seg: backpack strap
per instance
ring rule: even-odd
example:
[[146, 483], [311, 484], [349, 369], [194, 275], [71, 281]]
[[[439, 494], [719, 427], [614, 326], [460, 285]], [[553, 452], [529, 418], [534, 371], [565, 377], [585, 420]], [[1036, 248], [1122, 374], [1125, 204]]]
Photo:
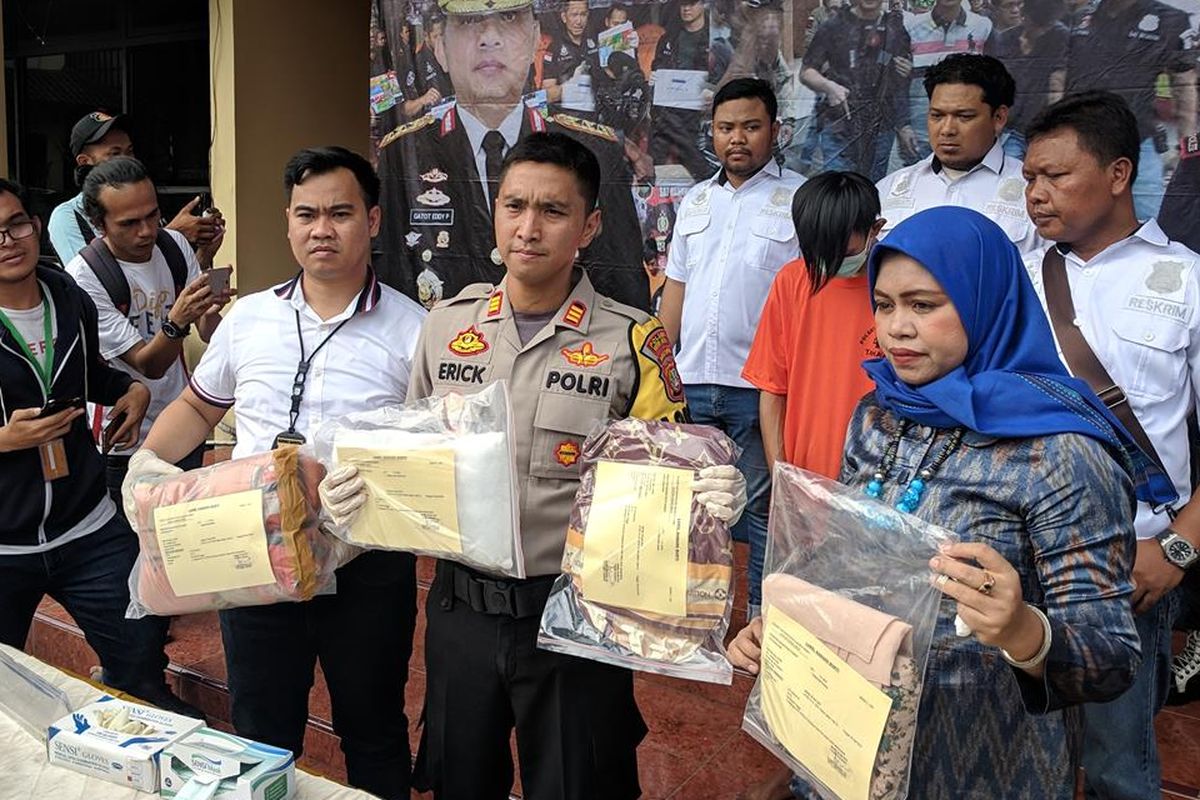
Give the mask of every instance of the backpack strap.
[[187, 285], [188, 271], [187, 263], [183, 252], [176, 241], [167, 231], [166, 227], [160, 227], [156, 239], [156, 243], [167, 262], [175, 289], [177, 299]]
[[76, 207], [74, 214], [76, 222], [85, 244], [89, 244], [97, 237], [94, 229], [80, 211]]
[[103, 238], [96, 237], [81, 250], [80, 254], [99, 280], [116, 309], [124, 316], [128, 316], [131, 299], [128, 281]]

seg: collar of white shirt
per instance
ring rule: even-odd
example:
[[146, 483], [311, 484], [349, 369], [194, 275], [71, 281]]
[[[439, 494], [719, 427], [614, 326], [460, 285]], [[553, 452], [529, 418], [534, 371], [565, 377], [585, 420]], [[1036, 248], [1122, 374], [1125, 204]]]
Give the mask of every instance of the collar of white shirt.
[[[982, 169], [986, 169], [999, 176], [1004, 168], [1006, 155], [998, 138], [979, 164], [967, 171], [964, 177]], [[935, 155], [931, 155], [927, 158], [925, 167], [934, 174], [942, 174], [942, 165]]]
[[727, 181], [724, 168], [718, 171], [709, 181], [712, 185], [720, 187], [732, 193], [746, 190], [764, 181], [782, 178], [782, 169], [773, 157], [762, 168], [738, 187], [736, 189]]
[[1068, 243], [1058, 243], [1054, 245], [1064, 256], [1067, 262], [1081, 265], [1095, 261], [1136, 240], [1160, 248], [1169, 246], [1171, 242], [1169, 238], [1159, 225], [1153, 218], [1140, 225], [1138, 229], [1129, 236], [1110, 245], [1092, 257], [1089, 262], [1085, 262], [1077, 255], [1072, 252]]
[[[361, 312], [368, 312], [375, 308], [379, 301], [382, 293], [381, 285], [373, 268], [368, 265], [366, 281], [363, 288], [344, 310], [334, 317], [322, 322], [329, 323], [339, 322]], [[311, 311], [304, 296], [302, 285], [303, 271], [299, 271], [292, 279], [274, 288], [275, 294], [280, 298], [287, 301], [297, 312]]]
[[[464, 106], [457, 106], [458, 114], [472, 148], [472, 152], [477, 158], [481, 157], [483, 138], [491, 129], [470, 112]], [[523, 103], [518, 102], [501, 123], [497, 129], [504, 138], [506, 145], [506, 150], [514, 146], [520, 136], [522, 121], [522, 114], [525, 107]]]

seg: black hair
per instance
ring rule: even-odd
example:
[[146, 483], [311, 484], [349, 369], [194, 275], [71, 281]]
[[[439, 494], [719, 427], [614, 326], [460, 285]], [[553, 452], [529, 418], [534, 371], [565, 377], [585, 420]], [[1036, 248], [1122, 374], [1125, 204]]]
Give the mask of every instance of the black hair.
[[927, 96], [931, 98], [936, 87], [945, 84], [961, 84], [977, 86], [983, 91], [984, 102], [994, 111], [1001, 106], [1011, 107], [1015, 99], [1016, 86], [1013, 78], [1001, 61], [991, 56], [974, 53], [957, 53], [948, 56], [927, 70], [923, 82]]
[[792, 218], [814, 295], [835, 275], [845, 257], [847, 244], [854, 233], [867, 235], [880, 216], [881, 206], [877, 189], [870, 179], [855, 172], [830, 171], [818, 174], [796, 190], [792, 200]]
[[289, 203], [295, 186], [300, 185], [310, 177], [329, 173], [340, 168], [345, 168], [353, 174], [359, 186], [368, 210], [378, 206], [381, 188], [380, 180], [375, 170], [364, 157], [353, 151], [341, 146], [327, 146], [302, 149], [289, 160], [284, 170], [284, 188]]
[[149, 175], [144, 165], [138, 159], [128, 156], [120, 156], [108, 160], [94, 166], [87, 174], [82, 185], [82, 202], [84, 215], [98, 228], [102, 226], [106, 212], [100, 200], [101, 190], [106, 187], [117, 189], [123, 186], [149, 180]]
[[1136, 178], [1140, 151], [1140, 135], [1136, 117], [1124, 99], [1113, 93], [1105, 91], [1089, 91], [1070, 95], [1043, 109], [1028, 126], [1026, 131], [1027, 141], [1031, 143], [1037, 138], [1065, 129], [1074, 130], [1080, 147], [1095, 157], [1105, 167], [1120, 158], [1127, 158], [1132, 164], [1130, 186]]
[[524, 137], [505, 156], [498, 178], [498, 183], [502, 184], [507, 172], [514, 164], [530, 162], [556, 165], [572, 172], [585, 198], [585, 207], [588, 212], [597, 207], [601, 178], [600, 165], [594, 153], [586, 146], [566, 134], [554, 132], [537, 132]]
[[17, 182], [6, 178], [0, 178], [0, 193], [9, 193], [16, 197], [29, 217], [35, 216], [29, 210], [29, 200], [28, 193], [24, 186]]
[[773, 123], [777, 120], [778, 108], [778, 103], [775, 93], [768, 82], [759, 78], [737, 78], [728, 82], [717, 91], [712, 104], [713, 114], [715, 115], [717, 108], [724, 103], [733, 100], [747, 98], [757, 98], [762, 101], [768, 113], [769, 122]]

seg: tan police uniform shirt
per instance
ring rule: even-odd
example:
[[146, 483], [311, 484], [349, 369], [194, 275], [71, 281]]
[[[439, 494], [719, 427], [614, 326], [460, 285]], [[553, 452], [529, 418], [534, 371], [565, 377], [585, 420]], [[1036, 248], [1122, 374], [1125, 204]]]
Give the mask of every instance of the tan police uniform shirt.
[[660, 323], [648, 314], [597, 294], [585, 273], [576, 270], [577, 283], [551, 321], [522, 347], [506, 291], [507, 277], [497, 286], [484, 283], [468, 285], [455, 297], [437, 304], [426, 319], [416, 352], [407, 400], [455, 392], [471, 394], [498, 380], [507, 381], [512, 400], [513, 428], [526, 573], [529, 577], [559, 574], [568, 520], [580, 476], [579, 463], [583, 441], [592, 430], [610, 420], [632, 417], [678, 421], [687, 421], [683, 389], [675, 365], [670, 341]]

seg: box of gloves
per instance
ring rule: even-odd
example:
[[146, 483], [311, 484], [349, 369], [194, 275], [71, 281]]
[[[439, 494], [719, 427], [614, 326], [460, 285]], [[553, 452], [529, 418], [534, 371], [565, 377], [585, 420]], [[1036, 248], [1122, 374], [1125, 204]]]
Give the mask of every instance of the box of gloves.
[[160, 793], [163, 797], [178, 800], [289, 800], [295, 793], [294, 757], [290, 751], [265, 745], [208, 728], [200, 728], [168, 745], [161, 755]]
[[202, 725], [203, 721], [104, 695], [98, 700], [64, 717], [49, 727], [47, 749], [49, 762], [88, 775], [147, 792], [157, 792], [159, 787], [159, 757], [164, 748]]

